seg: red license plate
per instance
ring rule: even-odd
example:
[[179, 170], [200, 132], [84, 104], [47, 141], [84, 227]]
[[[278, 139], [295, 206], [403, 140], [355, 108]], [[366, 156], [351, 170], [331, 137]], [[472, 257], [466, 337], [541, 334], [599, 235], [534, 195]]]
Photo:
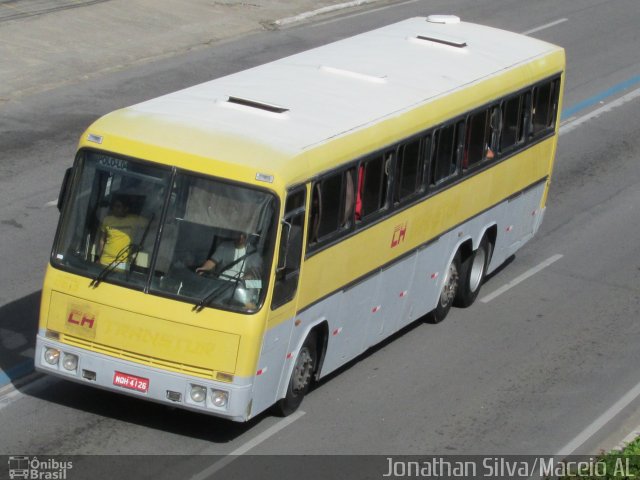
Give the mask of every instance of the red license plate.
[[116, 371], [114, 375], [113, 384], [117, 386], [146, 393], [149, 387], [149, 380], [145, 378], [140, 377]]

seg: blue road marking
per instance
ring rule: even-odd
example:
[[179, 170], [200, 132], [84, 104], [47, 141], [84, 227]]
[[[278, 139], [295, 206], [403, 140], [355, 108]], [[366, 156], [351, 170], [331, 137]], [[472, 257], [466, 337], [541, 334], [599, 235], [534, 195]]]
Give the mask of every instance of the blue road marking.
[[34, 365], [33, 360], [27, 360], [4, 371], [0, 371], [0, 388], [4, 387], [10, 383], [14, 380], [24, 376], [30, 373], [34, 370]]
[[561, 116], [561, 120], [565, 120], [570, 117], [581, 111], [597, 104], [601, 101], [622, 91], [638, 84], [640, 84], [640, 74], [611, 87], [571, 107], [564, 109]]

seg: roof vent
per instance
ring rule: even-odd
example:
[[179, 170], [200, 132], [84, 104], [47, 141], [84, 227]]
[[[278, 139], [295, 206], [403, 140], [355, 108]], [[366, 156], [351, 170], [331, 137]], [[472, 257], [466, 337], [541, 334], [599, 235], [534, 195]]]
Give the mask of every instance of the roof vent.
[[257, 109], [268, 112], [280, 114], [289, 111], [289, 109], [284, 107], [279, 106], [265, 103], [248, 99], [233, 96], [229, 96], [227, 102], [229, 103]]
[[460, 17], [453, 15], [429, 15], [427, 18], [427, 22], [433, 23], [444, 24], [459, 24], [461, 20], [460, 21]]
[[467, 46], [466, 41], [453, 38], [449, 37], [445, 37], [439, 36], [441, 37], [419, 35], [415, 37], [417, 40], [433, 42], [441, 44], [458, 48], [463, 48]]

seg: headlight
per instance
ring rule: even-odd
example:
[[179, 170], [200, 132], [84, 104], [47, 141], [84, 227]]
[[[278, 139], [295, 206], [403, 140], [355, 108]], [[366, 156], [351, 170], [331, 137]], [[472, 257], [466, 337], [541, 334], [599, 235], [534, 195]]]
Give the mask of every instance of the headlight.
[[57, 365], [59, 360], [60, 355], [60, 351], [56, 349], [52, 348], [47, 348], [44, 354], [44, 358], [47, 363], [51, 365]]
[[219, 407], [221, 408], [226, 406], [228, 401], [228, 393], [227, 391], [212, 389], [212, 402], [214, 406]]
[[78, 357], [75, 355], [67, 353], [63, 354], [63, 359], [62, 364], [64, 368], [65, 369], [69, 371], [73, 371], [77, 369], [78, 363]]
[[206, 388], [202, 386], [196, 385], [191, 385], [191, 387], [190, 396], [193, 401], [197, 403], [203, 403], [206, 398]]

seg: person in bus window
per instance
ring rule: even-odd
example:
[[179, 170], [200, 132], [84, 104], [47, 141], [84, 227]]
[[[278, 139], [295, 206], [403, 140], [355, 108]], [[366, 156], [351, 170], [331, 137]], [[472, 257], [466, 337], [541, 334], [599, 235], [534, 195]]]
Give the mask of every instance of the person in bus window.
[[146, 222], [144, 218], [130, 212], [129, 204], [125, 197], [118, 196], [112, 201], [110, 212], [103, 220], [100, 227], [98, 246], [98, 255], [99, 263], [103, 265], [109, 265], [117, 261], [116, 268], [125, 269], [130, 257], [132, 244], [138, 237], [140, 232], [144, 227]]
[[200, 267], [196, 268], [196, 273], [201, 275], [212, 271], [224, 278], [231, 279], [239, 278], [246, 279], [256, 279], [260, 278], [261, 259], [256, 249], [247, 243], [247, 233], [238, 232], [233, 240], [224, 241], [218, 245], [214, 252]]
[[484, 159], [488, 160], [492, 160], [495, 158], [495, 154], [490, 145], [486, 143], [485, 148]]

